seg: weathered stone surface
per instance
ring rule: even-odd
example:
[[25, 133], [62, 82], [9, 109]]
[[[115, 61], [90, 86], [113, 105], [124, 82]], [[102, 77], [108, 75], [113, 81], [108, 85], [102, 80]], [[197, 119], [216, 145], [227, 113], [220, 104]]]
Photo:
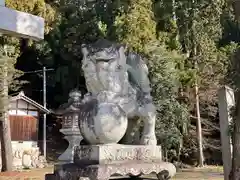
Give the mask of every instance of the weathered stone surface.
[[218, 95], [219, 100], [218, 100], [220, 124], [221, 139], [222, 151], [222, 156], [224, 171], [224, 179], [227, 180], [229, 179], [229, 175], [231, 171], [232, 161], [232, 145], [231, 138], [229, 132], [229, 125], [230, 125], [232, 121], [231, 112], [231, 108], [235, 106], [234, 90], [229, 87], [225, 86], [219, 90]]
[[37, 162], [36, 167], [39, 168], [43, 168], [47, 166], [47, 163], [45, 157], [41, 156], [40, 156], [38, 161]]
[[62, 116], [63, 121], [62, 128], [61, 130], [60, 128], [60, 132], [64, 134], [65, 136], [64, 138], [68, 141], [69, 145], [68, 147], [63, 154], [60, 155], [58, 159], [60, 163], [72, 163], [73, 159], [74, 147], [79, 145], [81, 141], [83, 138], [82, 137], [78, 126], [79, 112], [80, 111], [79, 106], [81, 103], [81, 92], [77, 90], [73, 90], [69, 93], [69, 97], [68, 102], [60, 106], [58, 110], [55, 111], [55, 114]]
[[[45, 167], [46, 165], [46, 161], [41, 159], [39, 148], [35, 147], [26, 147], [22, 144], [19, 144], [17, 147], [16, 142], [13, 147], [13, 165], [15, 169], [30, 168], [34, 168]], [[0, 168], [2, 164], [1, 161], [1, 153], [0, 155]]]
[[59, 130], [66, 136], [64, 138], [69, 142], [69, 146], [68, 147], [63, 154], [60, 155], [58, 159], [60, 162], [61, 163], [71, 163], [73, 162], [74, 152], [74, 147], [79, 145], [81, 140], [83, 139], [80, 133], [80, 131], [78, 127], [74, 127], [74, 128], [63, 129]]
[[31, 166], [34, 168], [37, 168], [39, 163], [39, 159], [40, 153], [41, 152], [37, 151], [33, 153], [31, 157], [32, 162]]
[[5, 0], [0, 0], [0, 6], [5, 6]]
[[36, 16], [23, 12], [18, 11], [2, 6], [0, 6], [0, 17], [4, 17], [5, 18], [0, 18], [0, 31], [1, 33], [20, 37], [28, 38], [36, 40], [40, 40], [44, 39], [44, 19], [41, 17]]
[[22, 160], [22, 164], [24, 168], [30, 168], [32, 164], [32, 162], [31, 155], [28, 154], [24, 154]]
[[97, 145], [85, 146], [87, 145], [76, 147], [75, 151], [74, 155], [75, 153], [74, 163], [81, 165], [84, 164], [105, 164], [126, 163], [130, 162], [129, 163], [137, 161], [153, 163], [151, 162], [161, 162], [162, 160], [161, 146], [155, 146], [127, 145], [114, 144], [110, 145]]
[[82, 136], [90, 144], [101, 144], [118, 143], [123, 137], [126, 132], [128, 120], [137, 117], [144, 121], [143, 133], [139, 143], [146, 145], [156, 145], [157, 143], [155, 133], [155, 128], [156, 114], [151, 95], [151, 90], [148, 75], [148, 69], [146, 64], [141, 57], [141, 56], [135, 53], [126, 53], [123, 45], [113, 43], [107, 40], [102, 39], [90, 45], [83, 45], [82, 50], [83, 58], [82, 63], [82, 67], [85, 77], [88, 94], [84, 97], [80, 113], [79, 123]]
[[[174, 176], [176, 172], [176, 169], [174, 165], [170, 163], [165, 162], [153, 163], [144, 163], [140, 161], [138, 161], [138, 162], [122, 164], [111, 164], [82, 166], [78, 166], [73, 164], [57, 165], [55, 166], [54, 175], [55, 180], [66, 179], [72, 179], [87, 178], [87, 177], [91, 180], [107, 180], [111, 177], [110, 176], [115, 174], [125, 176], [136, 176], [148, 174], [153, 173], [155, 173], [159, 179], [160, 180], [166, 180]], [[49, 179], [54, 177], [48, 175]]]
[[[88, 92], [79, 104], [79, 94], [75, 100], [71, 97], [64, 112], [64, 127], [61, 131], [65, 134], [64, 131], [68, 131], [68, 137], [66, 137], [70, 143], [68, 150], [65, 157], [69, 156], [67, 159], [74, 155], [73, 163], [60, 164], [55, 166], [54, 174], [45, 175], [47, 180], [53, 179], [58, 180], [73, 179], [108, 180], [110, 176], [116, 174], [124, 176], [139, 176], [145, 174], [156, 173], [159, 180], [165, 180], [174, 176], [176, 172], [176, 168], [173, 164], [164, 162], [162, 160], [161, 146], [157, 146], [157, 142], [155, 134], [155, 125], [156, 113], [150, 93], [151, 90], [148, 77], [148, 70], [146, 64], [138, 54], [134, 53], [125, 54], [124, 46], [112, 43], [106, 40], [100, 40], [91, 45], [83, 45], [82, 48], [83, 57], [82, 64]], [[79, 128], [85, 143], [91, 145], [77, 145], [70, 142], [75, 132], [75, 121], [72, 117], [78, 116]], [[138, 134], [131, 128], [135, 127], [136, 123], [130, 123], [131, 125], [126, 133], [128, 122], [134, 119], [137, 121], [142, 118], [144, 125], [140, 142], [138, 142]], [[121, 139], [129, 144], [134, 143], [142, 145], [125, 145], [117, 144]], [[127, 135], [132, 135], [133, 140]], [[128, 136], [123, 138], [125, 134]]]
[[44, 156], [39, 156], [39, 162], [45, 165], [46, 165], [47, 162]]
[[79, 121], [79, 126], [81, 133], [86, 141], [90, 143], [91, 144], [105, 144], [115, 143], [121, 140], [127, 130], [128, 120], [126, 115], [121, 108], [121, 107], [116, 104], [109, 103], [105, 103], [99, 104], [94, 100], [92, 100], [85, 104], [86, 107], [81, 108], [82, 110], [80, 114]]
[[20, 169], [23, 167], [22, 163], [23, 165], [22, 161], [23, 161], [21, 157], [21, 159], [19, 158], [14, 157], [13, 160], [13, 165], [16, 169]]

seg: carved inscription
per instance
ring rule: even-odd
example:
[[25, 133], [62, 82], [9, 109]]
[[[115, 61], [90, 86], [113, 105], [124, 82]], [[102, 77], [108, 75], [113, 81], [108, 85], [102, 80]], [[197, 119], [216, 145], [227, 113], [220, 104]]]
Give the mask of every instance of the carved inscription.
[[156, 154], [157, 150], [154, 154], [154, 151], [148, 148], [130, 148], [112, 149], [104, 148], [104, 152], [103, 156], [101, 155], [105, 160], [110, 161], [117, 161], [134, 160], [139, 160], [148, 161], [155, 158], [160, 160], [161, 158], [161, 154], [160, 152]]
[[161, 162], [161, 148], [159, 147], [149, 148], [151, 147], [130, 147], [120, 146], [116, 147], [112, 146], [106, 146], [102, 145], [104, 146], [94, 146], [96, 147], [82, 146], [76, 148], [75, 153], [78, 162], [81, 163], [81, 161], [86, 160], [95, 161], [93, 162], [98, 162], [101, 164], [110, 164], [127, 162], [131, 161], [152, 162]]
[[73, 123], [73, 120], [72, 116], [64, 116], [63, 127], [72, 127]]
[[74, 154], [75, 159], [79, 161], [79, 160], [82, 161], [80, 160], [84, 161], [89, 160], [94, 160], [90, 158], [92, 157], [91, 156], [93, 152], [94, 151], [90, 148], [85, 146], [81, 146], [83, 147], [78, 148], [80, 147], [75, 147]]

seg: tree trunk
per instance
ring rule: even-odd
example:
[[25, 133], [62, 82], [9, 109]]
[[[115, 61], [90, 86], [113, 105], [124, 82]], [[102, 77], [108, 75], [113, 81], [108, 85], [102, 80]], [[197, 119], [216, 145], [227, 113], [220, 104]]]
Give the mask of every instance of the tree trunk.
[[175, 33], [176, 33], [175, 40], [178, 41], [179, 41], [179, 31], [178, 33], [179, 29], [178, 31], [179, 28], [177, 27], [178, 25], [176, 11], [176, 4], [175, 0], [172, 0], [172, 17], [174, 22], [176, 26], [176, 30], [177, 29]]
[[[195, 94], [195, 100], [196, 100], [195, 104], [197, 120], [197, 130], [198, 148], [198, 166], [203, 168], [204, 164], [203, 145], [202, 140], [203, 142], [202, 134], [202, 130], [200, 113], [199, 98], [199, 90], [198, 88], [197, 73], [196, 74], [195, 87], [194, 86]], [[198, 71], [198, 60], [197, 43], [196, 36], [195, 17], [196, 9], [195, 11], [196, 4], [195, 0], [192, 0], [192, 43], [193, 43], [192, 47], [193, 65], [195, 70]]]
[[168, 162], [168, 150], [169, 149], [165, 148], [165, 161]]
[[233, 148], [232, 165], [232, 170], [229, 176], [229, 179], [232, 180], [240, 180], [240, 92], [237, 92], [236, 111], [235, 117], [233, 117], [234, 126], [233, 137]]
[[198, 146], [198, 165], [199, 167], [203, 167], [204, 165], [204, 160], [203, 149], [203, 145], [202, 140], [203, 142], [202, 136], [202, 132], [201, 119], [200, 115], [199, 100], [198, 86], [196, 82], [195, 87], [195, 93], [196, 103], [196, 107], [197, 123], [197, 130]]
[[7, 81], [8, 73], [8, 67], [6, 63], [5, 64], [2, 68], [3, 68], [3, 74], [0, 80], [0, 86], [2, 87], [0, 93], [1, 112], [0, 113], [0, 133], [1, 147], [2, 167], [2, 171], [12, 171], [13, 169], [12, 165], [13, 161], [12, 148], [11, 140], [10, 127], [10, 123], [8, 117], [8, 79]]

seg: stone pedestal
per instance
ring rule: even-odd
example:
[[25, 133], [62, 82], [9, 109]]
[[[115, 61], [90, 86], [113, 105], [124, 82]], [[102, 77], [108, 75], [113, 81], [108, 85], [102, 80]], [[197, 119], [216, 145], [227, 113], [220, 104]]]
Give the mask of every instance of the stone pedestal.
[[73, 163], [74, 155], [74, 150], [75, 146], [78, 146], [83, 138], [82, 137], [80, 133], [79, 128], [75, 128], [71, 129], [69, 128], [67, 129], [62, 129], [59, 131], [65, 135], [64, 139], [65, 138], [68, 141], [69, 145], [68, 147], [63, 154], [60, 155], [58, 159], [60, 164], [71, 163]]
[[176, 172], [176, 168], [173, 164], [162, 161], [161, 146], [142, 146], [124, 145], [114, 144], [112, 145], [106, 145], [84, 146], [76, 147], [74, 155], [74, 163], [65, 164], [61, 165], [55, 165], [54, 174], [50, 174], [46, 175], [46, 180], [55, 179], [55, 180], [76, 179], [80, 179], [87, 178], [91, 180], [108, 180], [112, 176], [120, 175], [123, 176], [134, 176], [134, 177], [148, 174], [155, 173], [159, 180], [165, 180], [170, 178], [174, 176]]

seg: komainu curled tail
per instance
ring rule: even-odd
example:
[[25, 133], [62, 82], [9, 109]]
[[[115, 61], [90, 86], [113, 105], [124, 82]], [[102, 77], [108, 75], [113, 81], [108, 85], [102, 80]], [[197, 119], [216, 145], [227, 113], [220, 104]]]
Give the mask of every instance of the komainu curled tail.
[[142, 136], [140, 142], [141, 144], [148, 145], [155, 145], [158, 143], [157, 142], [155, 134], [155, 124], [156, 116], [155, 107], [153, 104], [152, 100], [150, 83], [148, 75], [148, 69], [146, 64], [141, 57], [141, 56], [135, 53], [129, 53], [127, 57], [128, 72], [129, 82], [134, 89], [136, 89], [137, 93], [136, 92], [137, 97], [138, 105], [139, 103], [138, 111], [140, 119], [144, 121], [144, 126]]
[[[138, 97], [137, 98], [140, 103], [150, 103], [152, 102], [152, 98], [150, 94], [151, 90], [150, 84], [148, 76], [148, 69], [146, 64], [143, 60], [141, 56], [135, 53], [129, 52], [127, 58], [128, 72], [129, 80], [130, 84], [137, 90], [137, 93]], [[141, 102], [143, 101], [151, 101], [149, 102]]]

